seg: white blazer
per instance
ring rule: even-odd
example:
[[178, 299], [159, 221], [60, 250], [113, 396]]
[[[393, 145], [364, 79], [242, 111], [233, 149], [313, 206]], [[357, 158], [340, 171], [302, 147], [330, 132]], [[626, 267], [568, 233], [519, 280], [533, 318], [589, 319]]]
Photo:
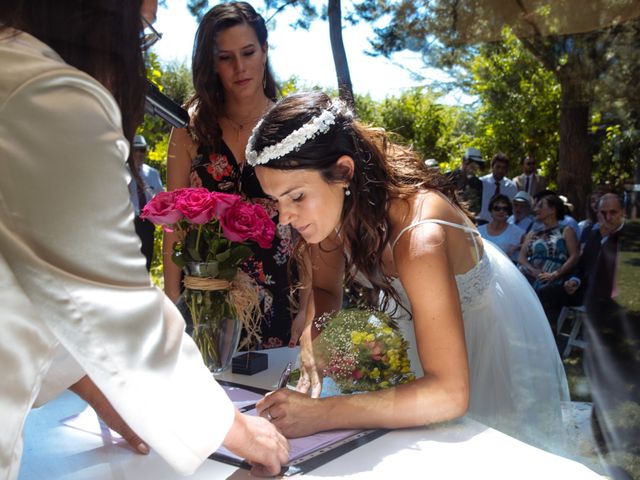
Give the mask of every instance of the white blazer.
[[183, 475], [192, 472], [221, 444], [234, 418], [234, 407], [205, 366], [193, 341], [184, 332], [184, 321], [175, 306], [149, 280], [135, 231], [127, 186], [129, 178], [125, 165], [129, 146], [122, 133], [120, 111], [109, 92], [89, 76], [64, 63], [54, 51], [30, 35], [8, 31], [0, 33], [0, 239], [0, 459], [0, 478], [17, 478], [21, 452], [23, 422], [31, 407], [53, 398], [87, 373], [134, 431]]

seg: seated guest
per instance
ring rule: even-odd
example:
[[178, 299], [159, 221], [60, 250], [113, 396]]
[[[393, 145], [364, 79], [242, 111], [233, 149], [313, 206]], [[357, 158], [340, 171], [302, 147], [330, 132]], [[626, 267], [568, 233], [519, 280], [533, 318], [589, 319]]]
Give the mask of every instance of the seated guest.
[[531, 212], [534, 204], [533, 198], [527, 193], [523, 191], [519, 191], [512, 200], [512, 213], [506, 221], [517, 226], [526, 232], [529, 231], [534, 221], [534, 217]]
[[[557, 195], [563, 208], [562, 207], [562, 212], [558, 217], [558, 222], [561, 227], [571, 226], [578, 238], [580, 230], [577, 222], [570, 214], [570, 209], [573, 210], [573, 205], [568, 202], [567, 197], [558, 194], [552, 190], [544, 190], [533, 197], [536, 204], [542, 198], [547, 195]], [[536, 219], [532, 225], [531, 224], [530, 230], [536, 231], [544, 228], [544, 224]]]
[[[562, 306], [574, 306], [583, 304], [586, 292], [602, 298], [611, 298], [615, 291], [614, 277], [617, 248], [611, 247], [624, 226], [622, 211], [622, 204], [618, 196], [614, 194], [605, 194], [598, 202], [598, 208], [602, 221], [597, 223], [598, 227], [591, 230], [579, 258], [576, 268], [568, 279], [562, 283], [555, 284], [539, 291], [538, 295], [549, 318], [556, 318]], [[606, 268], [599, 268], [599, 277], [595, 276], [596, 268], [599, 262], [605, 262]]]
[[507, 218], [512, 212], [511, 203], [506, 195], [498, 194], [491, 199], [489, 205], [489, 209], [491, 217], [491, 222], [478, 227], [478, 231], [483, 238], [492, 242], [502, 250], [515, 262], [517, 262], [521, 241], [525, 233], [522, 229], [517, 226], [507, 222]]
[[592, 425], [599, 453], [604, 459], [606, 474], [613, 479], [637, 478], [640, 453], [640, 420], [630, 412], [637, 412], [640, 407], [640, 327], [636, 295], [638, 291], [628, 284], [618, 285], [616, 280], [626, 278], [628, 283], [640, 277], [638, 264], [630, 261], [621, 261], [621, 252], [637, 251], [636, 237], [632, 237], [632, 225], [626, 226], [623, 222], [623, 203], [620, 197], [614, 194], [605, 194], [598, 203], [599, 235], [602, 239], [600, 252], [592, 267], [584, 297], [587, 314], [584, 326], [584, 335], [587, 342], [584, 355], [584, 364], [593, 401]]
[[559, 195], [559, 197], [562, 201], [565, 208], [565, 212], [564, 216], [560, 221], [561, 225], [571, 227], [575, 231], [578, 238], [580, 234], [580, 228], [577, 221], [573, 216], [574, 207], [572, 203], [570, 203], [567, 197], [563, 195]]
[[579, 253], [577, 236], [572, 228], [562, 227], [557, 220], [564, 215], [564, 205], [561, 199], [556, 195], [546, 195], [538, 201], [534, 210], [537, 221], [543, 223], [542, 230], [530, 231], [525, 237], [520, 253], [519, 262], [521, 270], [530, 281], [537, 292], [554, 285], [562, 284], [566, 275], [570, 273], [577, 261]]

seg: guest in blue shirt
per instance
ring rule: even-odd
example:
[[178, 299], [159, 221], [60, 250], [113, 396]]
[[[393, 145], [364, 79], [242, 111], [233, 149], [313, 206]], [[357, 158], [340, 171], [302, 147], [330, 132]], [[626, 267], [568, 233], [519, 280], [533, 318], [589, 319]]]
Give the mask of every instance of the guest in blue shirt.
[[144, 255], [146, 259], [146, 267], [149, 272], [152, 263], [154, 247], [154, 236], [155, 228], [153, 224], [146, 220], [142, 220], [139, 216], [144, 205], [157, 193], [164, 190], [162, 182], [158, 170], [144, 163], [146, 159], [148, 145], [144, 136], [140, 135], [135, 135], [133, 143], [132, 153], [129, 160], [129, 165], [132, 178], [129, 184], [129, 191], [130, 197], [135, 213], [134, 223], [136, 232], [140, 238], [141, 242], [141, 251]]

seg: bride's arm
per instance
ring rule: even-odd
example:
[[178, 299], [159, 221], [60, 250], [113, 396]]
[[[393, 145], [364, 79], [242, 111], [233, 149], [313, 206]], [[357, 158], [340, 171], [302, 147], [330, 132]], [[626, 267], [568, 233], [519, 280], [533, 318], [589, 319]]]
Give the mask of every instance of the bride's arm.
[[301, 374], [296, 389], [303, 393], [309, 393], [312, 397], [316, 398], [320, 395], [322, 387], [321, 376], [316, 365], [313, 347], [313, 341], [318, 333], [312, 321], [323, 313], [339, 310], [342, 302], [342, 287], [344, 275], [344, 256], [342, 248], [326, 240], [320, 245], [310, 245], [305, 259], [312, 290], [307, 308], [306, 324], [300, 337], [300, 370]]
[[274, 419], [274, 424], [288, 436], [300, 436], [319, 431], [338, 428], [401, 428], [443, 421], [458, 417], [466, 413], [469, 399], [469, 377], [461, 310], [455, 280], [448, 257], [445, 233], [442, 227], [430, 224], [407, 232], [396, 245], [395, 258], [396, 268], [411, 303], [418, 350], [425, 376], [407, 384], [376, 392], [319, 399], [313, 399], [296, 392], [281, 390], [270, 395], [258, 403], [258, 411], [265, 416], [269, 413]]

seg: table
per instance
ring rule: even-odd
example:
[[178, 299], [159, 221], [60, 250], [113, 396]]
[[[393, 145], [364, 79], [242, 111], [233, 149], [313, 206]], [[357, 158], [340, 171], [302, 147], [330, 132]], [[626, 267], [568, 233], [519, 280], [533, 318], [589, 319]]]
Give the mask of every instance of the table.
[[[304, 475], [308, 479], [344, 478], [351, 479], [425, 478], [434, 479], [543, 479], [584, 480], [604, 478], [585, 466], [528, 445], [466, 417], [459, 420], [441, 425], [392, 431]], [[25, 442], [19, 480], [120, 480], [237, 479], [256, 478], [250, 476], [248, 471], [212, 460], [206, 460], [193, 476], [180, 477], [154, 452], [147, 456], [138, 455], [126, 447], [113, 444], [96, 435], [76, 430], [61, 424], [59, 420], [81, 412], [87, 405], [74, 394], [67, 392], [55, 400], [29, 414], [25, 427]], [[287, 362], [297, 357], [297, 349], [284, 348], [269, 350], [269, 369], [249, 377], [226, 372], [217, 378], [269, 389], [276, 385], [280, 374]]]

